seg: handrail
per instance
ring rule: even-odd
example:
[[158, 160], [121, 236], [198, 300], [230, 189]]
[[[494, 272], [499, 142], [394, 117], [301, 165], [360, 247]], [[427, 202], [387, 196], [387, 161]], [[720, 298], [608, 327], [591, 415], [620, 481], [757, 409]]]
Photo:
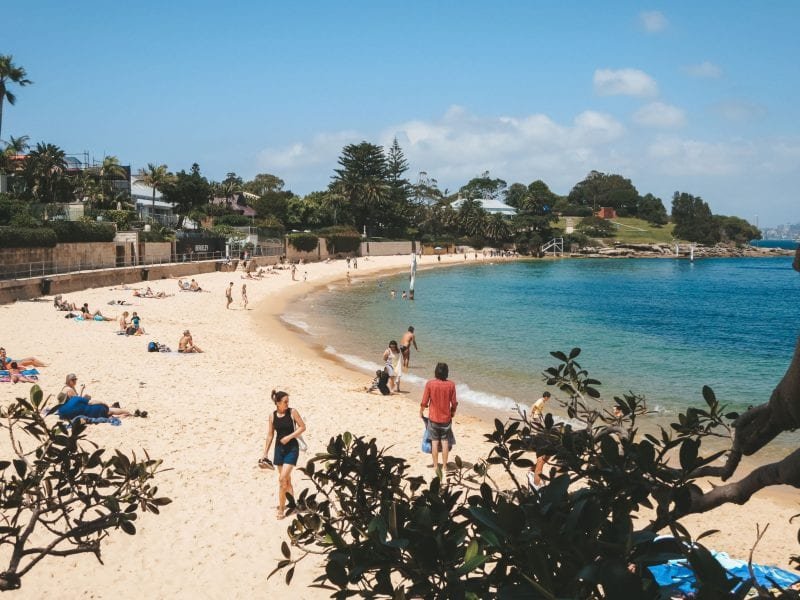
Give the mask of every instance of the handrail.
[[124, 260], [118, 259], [112, 262], [70, 261], [66, 263], [53, 261], [41, 261], [25, 263], [0, 265], [0, 280], [23, 279], [87, 271], [128, 267], [143, 267], [166, 264], [208, 261], [226, 259], [222, 251], [215, 252], [184, 254], [172, 254], [168, 256], [149, 257], [139, 258], [139, 260]]
[[541, 252], [546, 252], [552, 248], [554, 256], [556, 253], [563, 254], [564, 250], [563, 248], [564, 242], [563, 238], [554, 238], [542, 246], [541, 247]]

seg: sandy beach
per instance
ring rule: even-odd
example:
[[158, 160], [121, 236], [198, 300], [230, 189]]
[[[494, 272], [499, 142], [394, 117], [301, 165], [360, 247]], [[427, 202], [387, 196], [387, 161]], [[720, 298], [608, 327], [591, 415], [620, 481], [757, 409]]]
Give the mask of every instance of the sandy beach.
[[[242, 280], [242, 272], [201, 274], [195, 278], [207, 293], [179, 292], [175, 278], [148, 282], [153, 290], [175, 295], [162, 299], [136, 298], [127, 290], [100, 288], [66, 295], [69, 300], [117, 318], [123, 310], [138, 311], [147, 334], [140, 337], [117, 336], [117, 322], [75, 322], [54, 309], [51, 302], [23, 302], [0, 306], [0, 342], [11, 356], [36, 356], [49, 365], [40, 369], [40, 384], [46, 394], [57, 394], [67, 372], [75, 372], [94, 399], [149, 411], [149, 419], [126, 418], [121, 426], [95, 425], [89, 436], [104, 448], [147, 453], [164, 461], [164, 471], [158, 478], [159, 492], [174, 501], [159, 516], [147, 514], [138, 520], [135, 537], [117, 531], [103, 547], [103, 566], [90, 555], [47, 559], [24, 578], [17, 598], [272, 598], [327, 598], [331, 593], [306, 587], [319, 573], [312, 559], [301, 563], [288, 590], [281, 576], [266, 578], [280, 558], [280, 545], [290, 520], [275, 520], [276, 472], [257, 468], [263, 447], [268, 415], [274, 409], [269, 390], [285, 390], [307, 424], [308, 456], [323, 449], [329, 438], [345, 430], [373, 438], [410, 460], [414, 472], [430, 477], [429, 456], [421, 453], [417, 391], [385, 398], [360, 391], [370, 377], [321, 356], [278, 320], [282, 310], [293, 298], [330, 283], [346, 285], [346, 264], [342, 260], [304, 265], [294, 282], [288, 270], [256, 280]], [[684, 521], [694, 534], [713, 528], [722, 531], [703, 541], [710, 547], [744, 560], [755, 538], [756, 524], [771, 524], [756, 553], [756, 562], [788, 567], [788, 557], [797, 551], [797, 527], [787, 521], [799, 511], [797, 502], [779, 493], [761, 492], [743, 507], [729, 506]], [[458, 455], [471, 462], [485, 456], [490, 449], [481, 436], [491, 426], [469, 410], [460, 410], [455, 420]], [[359, 259], [358, 270], [351, 270], [352, 286], [380, 272], [407, 269], [408, 256]], [[147, 343], [153, 339], [176, 350], [182, 330], [189, 329], [204, 354], [147, 353]], [[28, 393], [28, 384], [0, 383], [0, 402]], [[463, 263], [461, 256], [422, 259], [420, 269]], [[448, 358], [414, 355], [415, 364], [425, 363], [424, 375], [432, 377], [435, 361]], [[226, 311], [224, 290], [233, 281], [235, 303]], [[242, 284], [246, 282], [250, 309], [244, 311], [239, 301]], [[296, 493], [307, 485], [299, 472], [294, 475]], [[112, 300], [126, 300], [131, 306], [108, 305]], [[0, 443], [7, 453], [8, 439]]]

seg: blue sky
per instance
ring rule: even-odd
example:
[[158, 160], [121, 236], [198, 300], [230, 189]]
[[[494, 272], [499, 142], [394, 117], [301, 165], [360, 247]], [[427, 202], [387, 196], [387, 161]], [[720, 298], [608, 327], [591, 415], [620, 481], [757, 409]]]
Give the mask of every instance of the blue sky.
[[700, 195], [716, 213], [741, 216], [763, 227], [799, 221], [797, 185], [800, 175], [799, 1], [717, 1], [664, 3], [650, 6], [635, 2], [375, 2], [199, 2], [15, 2], [3, 7], [1, 54], [12, 54], [35, 85], [15, 89], [17, 105], [5, 107], [2, 133], [55, 143], [71, 154], [87, 151], [97, 160], [110, 153], [137, 170], [150, 162], [167, 164], [173, 172], [199, 163], [205, 176], [220, 181], [230, 170], [247, 179], [260, 172], [278, 175], [298, 195], [326, 187], [344, 145], [364, 140], [387, 146], [396, 135], [409, 161], [412, 181], [422, 170], [452, 192], [483, 171], [512, 183], [541, 179], [562, 195], [592, 170], [628, 176], [640, 192], [660, 196], [669, 210], [674, 190]]

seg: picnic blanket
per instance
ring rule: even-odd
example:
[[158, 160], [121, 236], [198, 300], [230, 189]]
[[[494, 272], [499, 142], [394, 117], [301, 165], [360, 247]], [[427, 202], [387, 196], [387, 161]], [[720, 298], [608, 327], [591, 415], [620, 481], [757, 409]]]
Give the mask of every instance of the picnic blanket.
[[[32, 379], [38, 379], [38, 375], [39, 373], [37, 369], [33, 368], [34, 369], [29, 369], [21, 370], [20, 374], [28, 377]], [[10, 373], [8, 370], [0, 370], [0, 382], [11, 382]]]
[[[696, 579], [692, 570], [685, 559], [675, 559], [663, 564], [648, 567], [660, 587], [686, 594], [696, 591]], [[800, 573], [794, 573], [775, 567], [753, 564], [753, 571], [757, 582], [764, 587], [773, 588], [777, 585], [786, 588], [800, 581]], [[743, 582], [750, 579], [747, 561], [732, 559], [725, 552], [711, 552], [714, 557], [726, 571], [729, 578], [738, 578]]]

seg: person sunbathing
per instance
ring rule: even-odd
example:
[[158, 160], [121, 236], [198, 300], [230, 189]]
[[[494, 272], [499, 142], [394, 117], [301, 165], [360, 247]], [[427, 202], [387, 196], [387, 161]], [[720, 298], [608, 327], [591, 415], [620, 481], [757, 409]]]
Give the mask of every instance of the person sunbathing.
[[178, 280], [179, 289], [182, 291], [191, 291], [190, 287], [190, 283], [181, 279]]
[[190, 288], [189, 286], [190, 291], [200, 292], [202, 289], [196, 281], [195, 279], [191, 279]]
[[58, 405], [55, 409], [61, 419], [71, 420], [77, 417], [97, 418], [120, 417], [134, 416], [147, 418], [148, 413], [137, 409], [132, 413], [115, 403], [110, 406], [104, 403], [96, 402], [91, 402], [91, 395], [82, 393], [85, 386], [78, 392], [75, 387], [78, 380], [76, 374], [70, 373], [66, 377], [64, 386], [57, 396]]
[[63, 299], [61, 295], [56, 295], [53, 300], [55, 308], [60, 311], [66, 311], [79, 310], [76, 304]]
[[88, 303], [84, 303], [84, 305], [80, 308], [81, 314], [84, 320], [107, 321], [112, 321], [113, 319], [109, 317], [104, 316], [99, 309], [92, 313], [88, 307]]
[[191, 334], [189, 330], [185, 330], [182, 337], [180, 338], [178, 346], [178, 353], [201, 353], [204, 351], [194, 344]]
[[20, 371], [18, 364], [15, 361], [10, 363], [9, 368], [8, 368], [10, 380], [12, 383], [25, 382], [30, 382], [32, 383], [38, 381], [34, 378], [32, 378], [25, 375]]
[[45, 367], [47, 365], [34, 357], [28, 357], [20, 359], [13, 359], [8, 357], [5, 348], [0, 348], [0, 368], [7, 369], [12, 362], [16, 362], [21, 367], [25, 366], [38, 367]]

